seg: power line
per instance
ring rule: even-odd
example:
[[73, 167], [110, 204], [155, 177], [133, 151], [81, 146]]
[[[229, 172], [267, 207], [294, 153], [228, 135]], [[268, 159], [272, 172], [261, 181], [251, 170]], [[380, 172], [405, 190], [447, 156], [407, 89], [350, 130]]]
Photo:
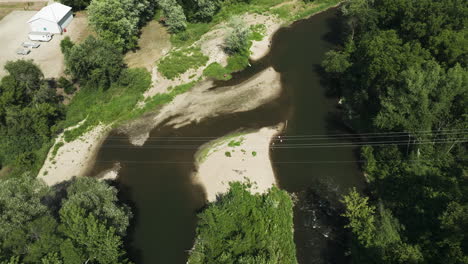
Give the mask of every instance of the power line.
[[[348, 140], [361, 139], [363, 136], [354, 136], [332, 137], [310, 137], [302, 136], [304, 137], [282, 136], [277, 136], [272, 138], [273, 141], [278, 141], [283, 140], [292, 141], [315, 140]], [[209, 141], [206, 139], [195, 138], [191, 139], [187, 138], [180, 137], [182, 138], [176, 137], [149, 137], [145, 142], [165, 141], [172, 142], [200, 142], [198, 141], [204, 142]], [[368, 140], [376, 139], [393, 138], [403, 138], [408, 139], [408, 134], [400, 134], [396, 135], [380, 135], [364, 137]], [[442, 133], [434, 134], [435, 137], [440, 136], [461, 136], [468, 135], [468, 133], [462, 132], [446, 132]], [[121, 137], [117, 138], [109, 137], [108, 140], [117, 139], [115, 140], [126, 139], [129, 137]], [[221, 136], [216, 139], [222, 138]]]
[[[271, 161], [272, 164], [328, 164], [351, 163], [364, 163], [368, 161], [364, 160], [322, 160], [324, 161], [316, 160], [310, 160], [308, 161]], [[187, 164], [191, 165], [196, 163], [196, 161], [142, 161], [120, 160], [114, 161], [98, 161], [95, 163], [111, 163], [116, 164], [114, 163], [131, 164]], [[432, 159], [408, 160], [389, 159], [391, 160], [379, 161], [374, 161], [377, 163], [382, 163], [390, 161], [415, 162], [428, 161], [434, 162], [438, 160]], [[468, 160], [461, 160], [464, 161], [468, 161]]]
[[[337, 138], [346, 137], [356, 137], [373, 136], [377, 137], [384, 136], [388, 137], [395, 136], [422, 135], [433, 135], [456, 134], [464, 134], [468, 133], [468, 129], [446, 129], [442, 130], [426, 130], [416, 131], [408, 132], [410, 131], [392, 132], [380, 132], [358, 133], [351, 133], [329, 134], [307, 134], [287, 135], [283, 135], [280, 137], [285, 139], [292, 138], [326, 138], [326, 139], [330, 138], [339, 137]], [[148, 139], [196, 139], [215, 139], [222, 138], [222, 136], [193, 136], [189, 137], [183, 136], [149, 136]], [[127, 139], [129, 136], [108, 136], [107, 139]], [[248, 133], [248, 130], [245, 132]]]
[[[452, 143], [453, 144], [464, 143], [468, 142], [468, 138], [464, 138], [444, 139], [438, 139], [422, 141], [418, 141], [408, 142], [407, 140], [401, 141], [390, 141], [368, 142], [357, 142], [335, 143], [322, 143], [300, 144], [293, 144], [285, 143], [273, 145], [268, 146], [273, 149], [282, 149], [317, 148], [347, 147], [372, 146], [404, 145], [416, 145]], [[108, 145], [103, 145], [102, 148], [131, 149], [131, 148], [138, 149], [166, 149], [181, 150], [198, 149], [201, 145], [176, 145], [172, 144], [158, 145], [145, 145], [141, 146], [127, 145], [114, 145], [110, 144]], [[243, 146], [244, 149], [249, 149], [262, 146], [258, 145], [249, 145], [247, 146]]]

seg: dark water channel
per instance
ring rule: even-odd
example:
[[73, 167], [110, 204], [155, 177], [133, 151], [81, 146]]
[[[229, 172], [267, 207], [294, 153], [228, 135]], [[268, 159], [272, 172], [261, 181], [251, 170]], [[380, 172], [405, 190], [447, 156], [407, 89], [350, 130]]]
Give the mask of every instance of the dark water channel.
[[[268, 66], [272, 66], [281, 74], [283, 93], [279, 99], [249, 112], [226, 115], [176, 129], [164, 125], [153, 130], [144, 146], [136, 148], [130, 144], [127, 137], [116, 132], [108, 137], [99, 151], [94, 171], [99, 172], [117, 162], [121, 164], [119, 183], [122, 198], [131, 204], [135, 215], [129, 237], [130, 254], [136, 263], [155, 264], [185, 263], [194, 238], [196, 223], [196, 213], [204, 206], [205, 196], [203, 188], [192, 183], [191, 175], [194, 170], [194, 155], [198, 147], [207, 142], [234, 131], [254, 129], [287, 121], [287, 127], [284, 134], [289, 140], [283, 144], [289, 148], [272, 148], [271, 155], [280, 188], [296, 193], [300, 201], [295, 210], [295, 237], [299, 263], [346, 263], [342, 236], [335, 235], [334, 219], [322, 205], [334, 206], [332, 202], [328, 202], [322, 197], [336, 197], [351, 187], [361, 185], [361, 178], [352, 148], [330, 147], [339, 142], [335, 135], [345, 133], [335, 120], [337, 99], [325, 97], [325, 88], [321, 85], [318, 67], [325, 53], [333, 47], [333, 36], [338, 36], [336, 10], [330, 10], [282, 29], [275, 34], [270, 54], [244, 71], [235, 75], [233, 79], [219, 85], [228, 85], [241, 82]], [[319, 188], [325, 192], [306, 192]], [[290, 144], [307, 144], [297, 148]], [[327, 144], [327, 147], [309, 144]], [[282, 146], [279, 141], [276, 146]]]

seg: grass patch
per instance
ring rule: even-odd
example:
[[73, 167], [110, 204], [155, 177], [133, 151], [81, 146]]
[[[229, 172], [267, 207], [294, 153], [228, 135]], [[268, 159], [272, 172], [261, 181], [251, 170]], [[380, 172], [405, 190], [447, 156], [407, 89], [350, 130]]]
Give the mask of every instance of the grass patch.
[[266, 35], [266, 26], [263, 24], [258, 24], [250, 26], [251, 36], [251, 40], [257, 41], [261, 41]]
[[254, 158], [257, 154], [257, 152], [255, 151], [254, 152], [253, 150], [252, 155]]
[[118, 123], [121, 120], [126, 120], [134, 109], [137, 102], [143, 98], [143, 93], [151, 86], [151, 76], [147, 70], [143, 69], [127, 69], [116, 83], [112, 84], [110, 88], [106, 90], [100, 89], [95, 89], [91, 87], [85, 87], [77, 93], [67, 108], [66, 120], [60, 125], [63, 127], [70, 127], [85, 119], [85, 122], [77, 128], [65, 131], [64, 136], [65, 141], [69, 142], [77, 138], [99, 123], [108, 124], [114, 122]]
[[244, 139], [245, 138], [241, 138], [238, 140], [231, 140], [228, 144], [229, 147], [237, 147], [241, 145], [243, 143]]
[[219, 80], [228, 80], [232, 78], [231, 72], [227, 69], [220, 65], [219, 63], [215, 62], [206, 67], [203, 73], [205, 77], [213, 78]]
[[54, 147], [52, 153], [52, 159], [57, 155], [58, 151], [64, 144], [62, 141], [54, 145]]
[[158, 65], [158, 69], [161, 74], [165, 77], [169, 79], [173, 79], [184, 73], [190, 69], [196, 69], [204, 65], [208, 62], [209, 58], [202, 53], [200, 48], [195, 48], [191, 47], [193, 48], [188, 48], [171, 52], [169, 56], [167, 56], [160, 61]]
[[[245, 134], [247, 132], [234, 132], [236, 133], [229, 134], [225, 136], [212, 141], [205, 145], [200, 148], [195, 155], [195, 160], [199, 163], [203, 162], [210, 154], [215, 152], [213, 150], [229, 141], [229, 142], [234, 141], [236, 141], [234, 139], [239, 137]], [[243, 139], [241, 139], [242, 143]]]
[[225, 153], [226, 158], [227, 157], [231, 157], [231, 153], [228, 151], [226, 152]]

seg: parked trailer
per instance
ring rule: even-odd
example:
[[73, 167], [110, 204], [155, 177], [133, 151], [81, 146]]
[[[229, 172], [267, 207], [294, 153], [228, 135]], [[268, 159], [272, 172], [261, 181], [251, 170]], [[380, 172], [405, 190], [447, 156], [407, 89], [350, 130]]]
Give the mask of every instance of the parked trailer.
[[51, 33], [43, 32], [30, 32], [28, 35], [29, 39], [35, 41], [40, 41], [47, 42], [51, 40], [52, 36], [52, 34]]
[[31, 52], [30, 51], [29, 49], [20, 48], [16, 50], [16, 54], [21, 55], [27, 55]]
[[22, 45], [24, 48], [37, 48], [41, 45], [39, 43], [33, 42], [23, 42]]

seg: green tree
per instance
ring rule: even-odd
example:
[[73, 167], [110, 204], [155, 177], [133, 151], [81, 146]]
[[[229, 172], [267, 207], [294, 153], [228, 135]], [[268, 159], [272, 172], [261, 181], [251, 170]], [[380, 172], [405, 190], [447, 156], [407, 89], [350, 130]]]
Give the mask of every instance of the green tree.
[[20, 60], [12, 62], [7, 62], [5, 68], [8, 73], [1, 81], [0, 86], [0, 163], [7, 164], [13, 164], [26, 171], [35, 161], [35, 151], [41, 148], [43, 144], [49, 140], [54, 132], [56, 123], [63, 118], [63, 110], [59, 103], [54, 89], [50, 87], [44, 79], [41, 70], [31, 61]]
[[140, 11], [137, 7], [137, 2], [134, 0], [101, 0], [97, 1], [92, 1], [88, 8], [89, 22], [99, 36], [99, 37], [108, 42], [113, 46], [123, 51], [136, 47], [138, 30], [139, 18]]
[[123, 57], [122, 53], [112, 45], [105, 41], [97, 39], [91, 36], [86, 39], [82, 44], [73, 46], [68, 54], [66, 54], [65, 59], [67, 70], [72, 76], [75, 79], [88, 86], [98, 88], [108, 88], [112, 82], [117, 81], [124, 66]]
[[375, 237], [376, 230], [374, 214], [375, 214], [375, 207], [368, 204], [368, 197], [362, 197], [354, 188], [348, 195], [344, 196], [343, 202], [346, 207], [346, 211], [343, 216], [347, 217], [349, 220], [349, 224], [345, 226], [351, 229], [352, 231], [357, 237], [360, 243], [366, 247], [373, 245], [373, 241]]
[[240, 17], [235, 17], [230, 20], [228, 28], [229, 28], [227, 35], [224, 41], [224, 45], [227, 52], [231, 54], [239, 53], [243, 51], [247, 48], [249, 41], [250, 30], [245, 23]]
[[48, 215], [48, 208], [40, 202], [44, 198], [48, 191], [47, 187], [43, 184], [29, 177], [25, 177], [14, 178], [0, 181], [0, 209], [2, 213], [0, 215], [0, 252], [2, 252], [0, 260], [4, 257], [15, 256], [19, 256], [27, 252], [27, 246], [29, 239], [29, 224], [34, 221]]
[[322, 63], [322, 67], [324, 67], [325, 71], [331, 73], [343, 73], [352, 65], [349, 61], [349, 54], [343, 52], [339, 52], [331, 50], [333, 51], [326, 52], [324, 61]]
[[74, 11], [84, 10], [91, 2], [91, 0], [60, 0], [61, 3], [68, 6], [71, 6]]
[[229, 192], [219, 198], [217, 202], [213, 203], [199, 215], [199, 220], [195, 244], [187, 263], [297, 263], [295, 255], [295, 248], [293, 240], [292, 203], [291, 199], [287, 193], [274, 187], [265, 194], [250, 194], [248, 186], [240, 183], [231, 183]]
[[104, 264], [120, 263], [120, 258], [124, 255], [121, 238], [117, 235], [113, 227], [108, 228], [105, 224], [101, 222], [92, 214], [86, 214], [86, 210], [77, 206], [73, 205], [61, 209], [60, 214], [61, 224], [59, 228], [63, 232], [65, 236], [69, 238], [75, 248], [80, 248], [83, 253], [83, 258], [80, 260], [84, 262], [89, 260]]
[[221, 6], [222, 2], [222, 0], [195, 0], [196, 10], [194, 14], [194, 17], [196, 21], [210, 21], [215, 14], [217, 13]]
[[164, 22], [168, 29], [172, 33], [176, 33], [184, 30], [187, 26], [186, 20], [187, 20], [183, 10], [182, 6], [178, 4], [176, 0], [159, 0], [158, 4], [163, 11], [164, 18]]
[[131, 215], [130, 209], [126, 206], [118, 206], [117, 190], [105, 183], [92, 178], [82, 177], [84, 178], [76, 178], [67, 189], [67, 200], [62, 204], [62, 209], [75, 206], [84, 209], [86, 214], [92, 214], [100, 220], [106, 223], [109, 228], [113, 227], [119, 235], [124, 236], [127, 228], [129, 225], [129, 219]]
[[69, 36], [66, 36], [60, 43], [61, 52], [64, 54], [68, 53], [70, 50], [74, 45], [74, 44], [71, 40]]

